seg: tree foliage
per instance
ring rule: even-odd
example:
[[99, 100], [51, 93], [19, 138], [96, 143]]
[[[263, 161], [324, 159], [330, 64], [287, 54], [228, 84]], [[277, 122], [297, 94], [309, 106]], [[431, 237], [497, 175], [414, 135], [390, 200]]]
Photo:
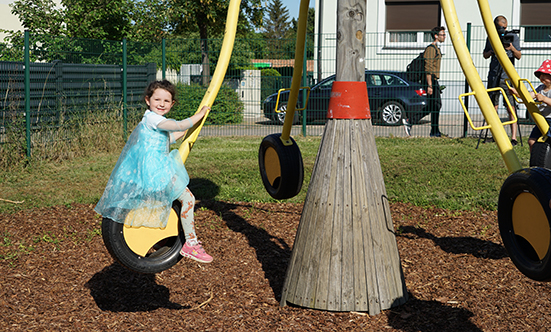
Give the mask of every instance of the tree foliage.
[[289, 21], [289, 10], [282, 4], [281, 0], [272, 0], [270, 4], [267, 9], [267, 17], [263, 27], [265, 31], [265, 37], [268, 39], [281, 39], [289, 37], [290, 22]]
[[64, 26], [63, 11], [60, 10], [52, 0], [18, 0], [9, 5], [12, 7], [12, 14], [18, 16], [23, 27], [35, 33], [41, 34], [64, 35], [66, 30]]
[[[170, 20], [169, 26], [176, 35], [182, 35], [188, 32], [198, 32], [201, 43], [200, 47], [201, 51], [201, 63], [203, 67], [203, 84], [207, 85], [210, 75], [209, 46], [207, 40], [211, 35], [221, 34], [224, 30], [229, 4], [229, 0], [167, 0]], [[245, 0], [241, 2], [241, 9], [240, 16], [243, 21], [249, 22], [254, 26], [260, 25], [263, 9], [261, 5], [261, 0]]]
[[[306, 45], [306, 56], [309, 60], [314, 58], [314, 45], [315, 23], [315, 9], [310, 7], [308, 10], [306, 38], [307, 38]], [[295, 37], [298, 29], [298, 22], [294, 17], [291, 21], [291, 26], [290, 30], [292, 35]]]

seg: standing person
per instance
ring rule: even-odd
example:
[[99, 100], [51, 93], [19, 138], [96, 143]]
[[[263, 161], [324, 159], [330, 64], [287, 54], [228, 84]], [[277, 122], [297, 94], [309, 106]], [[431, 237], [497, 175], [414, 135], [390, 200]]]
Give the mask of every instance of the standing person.
[[[426, 109], [431, 115], [431, 126], [430, 137], [441, 137], [442, 135], [439, 129], [439, 117], [442, 104], [441, 97], [441, 91], [439, 83], [442, 53], [439, 46], [444, 42], [446, 37], [445, 28], [441, 26], [432, 29], [431, 33], [433, 41], [425, 50], [424, 54], [425, 64], [425, 68], [426, 77], [422, 82], [427, 92], [427, 102]], [[411, 128], [416, 119], [404, 119], [403, 121], [405, 130], [407, 135], [411, 136]]]
[[[516, 114], [516, 106], [515, 101], [505, 81], [508, 77], [500, 63], [494, 51], [488, 38], [487, 37], [485, 48], [483, 52], [483, 57], [486, 59], [491, 58], [487, 82], [487, 88], [501, 87], [505, 92], [507, 98], [513, 109], [510, 109], [504, 98], [503, 103], [508, 112], [510, 121], [514, 119], [513, 112]], [[515, 59], [519, 60], [521, 57], [521, 51], [520, 40], [517, 34], [508, 32], [506, 34], [506, 29], [508, 25], [507, 19], [504, 16], [500, 15], [493, 20], [497, 30], [512, 40], [510, 43], [502, 43], [505, 49], [508, 57], [514, 66]], [[511, 142], [513, 146], [519, 144], [516, 138], [518, 129], [517, 123], [513, 123], [511, 126]], [[498, 90], [489, 94], [497, 112], [499, 104], [499, 98], [501, 94]]]
[[169, 145], [185, 135], [186, 131], [202, 119], [211, 108], [205, 106], [194, 115], [181, 121], [172, 120], [165, 117], [175, 103], [176, 89], [174, 85], [166, 80], [151, 82], [145, 92], [145, 101], [149, 108], [145, 113], [142, 119], [130, 136], [112, 172], [102, 196], [94, 210], [104, 217], [129, 226], [159, 228], [166, 227], [173, 202], [178, 199], [181, 203], [181, 221], [186, 240], [181, 250], [181, 255], [203, 263], [210, 263], [213, 258], [204, 251], [196, 235], [193, 214], [195, 199], [188, 187], [189, 178], [178, 150], [169, 151]]
[[[539, 102], [538, 108], [541, 113], [546, 119], [548, 123], [551, 123], [551, 60], [545, 60], [542, 64], [539, 69], [534, 72], [534, 75], [539, 78], [542, 84], [535, 88], [535, 91], [530, 91], [530, 96]], [[542, 135], [542, 134], [538, 126], [535, 126], [532, 131], [528, 140], [530, 151], [534, 144]], [[518, 97], [520, 97], [517, 91], [513, 87], [510, 92]]]

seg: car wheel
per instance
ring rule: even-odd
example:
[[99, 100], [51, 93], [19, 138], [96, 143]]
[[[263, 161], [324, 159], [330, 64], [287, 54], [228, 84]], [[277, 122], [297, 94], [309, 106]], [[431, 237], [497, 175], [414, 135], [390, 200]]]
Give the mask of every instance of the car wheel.
[[[275, 118], [274, 120], [281, 124], [284, 124], [286, 113], [287, 108], [287, 104], [285, 103], [286, 104], [281, 104], [275, 114]], [[293, 119], [293, 124], [299, 124], [300, 122], [300, 115], [298, 111], [295, 111], [295, 115]]]
[[405, 109], [399, 102], [393, 101], [389, 101], [382, 106], [380, 114], [380, 119], [384, 124], [389, 125], [397, 125], [402, 123], [402, 119], [405, 113]]

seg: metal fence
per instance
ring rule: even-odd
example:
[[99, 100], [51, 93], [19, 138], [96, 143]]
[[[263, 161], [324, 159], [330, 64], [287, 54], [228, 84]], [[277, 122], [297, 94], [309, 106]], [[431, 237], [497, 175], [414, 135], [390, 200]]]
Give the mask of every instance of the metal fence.
[[[215, 69], [223, 39], [210, 39], [204, 43], [197, 39], [168, 39], [158, 43], [141, 43], [129, 41], [86, 40], [26, 33], [21, 45], [4, 45], [0, 54], [0, 85], [2, 96], [0, 103], [0, 134], [18, 117], [24, 120], [19, 122], [26, 127], [26, 135], [31, 136], [43, 126], [52, 126], [69, 108], [74, 112], [90, 112], [99, 107], [106, 108], [99, 100], [112, 103], [114, 115], [119, 116], [127, 111], [138, 117], [145, 110], [145, 104], [140, 104], [144, 83], [153, 79], [166, 78], [182, 87], [204, 91], [201, 85]], [[236, 113], [232, 121], [220, 120], [207, 122], [200, 135], [249, 135], [262, 136], [281, 131], [281, 124], [263, 114], [263, 102], [266, 96], [290, 86], [294, 63], [294, 40], [236, 39], [224, 86], [234, 92], [240, 102], [233, 103], [235, 109], [224, 108], [224, 112]], [[470, 91], [455, 55], [451, 42], [447, 40], [442, 46], [443, 56], [440, 83], [446, 86], [442, 96], [443, 102], [440, 119], [441, 131], [452, 138], [479, 135], [468, 127], [458, 97], [462, 93]], [[404, 71], [408, 63], [422, 51], [423, 47], [416, 45], [389, 46], [386, 33], [367, 33], [366, 38], [366, 70]], [[311, 86], [334, 73], [336, 42], [335, 35], [317, 35], [308, 37], [302, 86]], [[535, 85], [539, 82], [533, 73], [548, 56], [551, 46], [549, 41], [524, 41], [525, 30], [521, 27], [522, 57], [515, 65], [521, 77], [529, 79]], [[482, 57], [487, 36], [484, 27], [470, 27], [463, 33], [482, 81], [486, 80], [490, 60]], [[309, 123], [303, 118], [304, 122], [292, 129], [292, 135], [321, 135], [324, 121]], [[402, 125], [388, 126], [374, 120], [374, 135], [379, 136], [405, 136]], [[413, 134], [417, 136], [429, 136], [430, 114], [414, 127]], [[526, 117], [526, 109], [520, 104], [518, 114], [522, 122], [520, 135], [525, 136], [531, 128], [531, 122]], [[188, 94], [180, 103], [195, 109], [201, 101], [202, 93]], [[467, 105], [474, 122], [481, 125], [484, 120], [473, 98]], [[498, 112], [503, 119], [507, 118], [507, 111], [500, 105]], [[28, 154], [32, 148], [28, 137]], [[95, 98], [92, 104], [89, 99], [92, 94]]]

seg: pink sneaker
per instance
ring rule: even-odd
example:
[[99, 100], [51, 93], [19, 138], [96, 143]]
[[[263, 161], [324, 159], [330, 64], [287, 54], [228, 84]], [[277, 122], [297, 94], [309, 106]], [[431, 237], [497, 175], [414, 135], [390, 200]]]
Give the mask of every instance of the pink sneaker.
[[202, 263], [208, 263], [212, 262], [213, 258], [209, 255], [206, 253], [201, 244], [201, 242], [198, 242], [196, 246], [191, 246], [186, 242], [183, 246], [180, 252], [181, 255], [188, 258], [195, 260]]

